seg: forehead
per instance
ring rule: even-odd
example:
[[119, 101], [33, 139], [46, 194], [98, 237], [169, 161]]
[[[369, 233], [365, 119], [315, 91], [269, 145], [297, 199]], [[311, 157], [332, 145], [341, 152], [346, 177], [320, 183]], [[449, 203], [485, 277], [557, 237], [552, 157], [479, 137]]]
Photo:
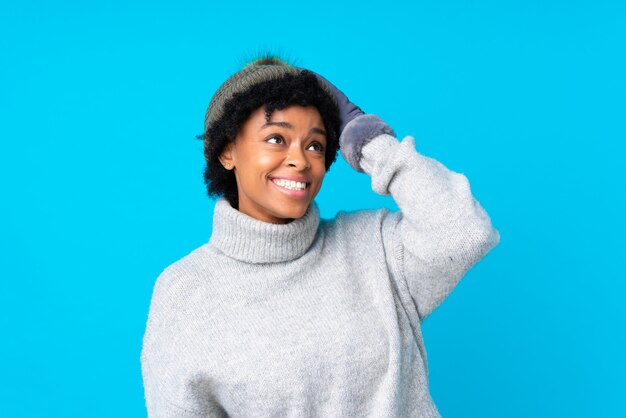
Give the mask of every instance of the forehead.
[[305, 106], [293, 105], [282, 109], [277, 109], [272, 112], [269, 119], [266, 114], [264, 105], [252, 112], [246, 123], [250, 128], [257, 130], [263, 129], [268, 122], [288, 122], [295, 129], [309, 129], [313, 127], [323, 128], [323, 121], [319, 112], [315, 106]]

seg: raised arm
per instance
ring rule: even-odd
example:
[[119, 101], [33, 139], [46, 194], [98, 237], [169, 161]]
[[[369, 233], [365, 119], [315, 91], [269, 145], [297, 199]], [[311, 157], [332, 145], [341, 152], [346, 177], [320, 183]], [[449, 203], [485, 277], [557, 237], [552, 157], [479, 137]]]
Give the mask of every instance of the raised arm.
[[[407, 136], [401, 142], [391, 135], [383, 134], [373, 139], [363, 147], [359, 166], [371, 177], [373, 190], [379, 194], [392, 196], [400, 208], [398, 212], [388, 213], [383, 221], [382, 232], [389, 264], [396, 267], [396, 275], [404, 280], [415, 303], [420, 320], [424, 320], [450, 293], [469, 269], [497, 245], [500, 239], [499, 233], [492, 225], [488, 215], [471, 193], [469, 182], [464, 175], [450, 170], [436, 160], [422, 155], [416, 151], [414, 138]], [[374, 114], [361, 117], [375, 119]], [[344, 132], [349, 134], [350, 124]]]
[[366, 114], [329, 81], [320, 76], [333, 90], [340, 108], [341, 126], [340, 147], [343, 157], [355, 170], [367, 173], [371, 177], [373, 191], [383, 195], [391, 195], [399, 206], [400, 212], [388, 212], [383, 219], [382, 232], [386, 255], [392, 276], [401, 280], [408, 290], [415, 304], [420, 320], [424, 320], [450, 293], [467, 271], [499, 243], [500, 234], [492, 225], [488, 215], [471, 193], [468, 179], [462, 174], [450, 170], [437, 161], [417, 152], [414, 139], [408, 136], [399, 142], [391, 128], [376, 115]]

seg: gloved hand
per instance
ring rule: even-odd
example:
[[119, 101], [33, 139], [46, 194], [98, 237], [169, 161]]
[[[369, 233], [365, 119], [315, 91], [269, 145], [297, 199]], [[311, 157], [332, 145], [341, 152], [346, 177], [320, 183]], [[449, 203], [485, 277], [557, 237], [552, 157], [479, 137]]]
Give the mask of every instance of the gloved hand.
[[325, 78], [315, 72], [314, 74], [332, 90], [335, 96], [339, 109], [341, 123], [340, 126], [340, 150], [343, 157], [356, 171], [364, 172], [360, 165], [362, 148], [374, 138], [382, 134], [387, 134], [395, 136], [393, 129], [386, 124], [382, 119], [373, 114], [367, 114], [349, 100], [346, 95]]
[[357, 117], [363, 115], [364, 113], [361, 109], [350, 101], [345, 94], [324, 77], [319, 74], [313, 73], [321, 80], [332, 90], [338, 105], [341, 123], [339, 131], [341, 134], [343, 131], [345, 126], [351, 121]]

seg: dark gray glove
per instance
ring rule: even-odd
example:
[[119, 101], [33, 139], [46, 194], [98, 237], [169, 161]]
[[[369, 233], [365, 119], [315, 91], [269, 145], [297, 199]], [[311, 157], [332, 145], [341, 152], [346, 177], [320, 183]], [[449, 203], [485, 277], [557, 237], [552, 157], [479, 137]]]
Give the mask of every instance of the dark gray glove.
[[362, 156], [361, 149], [374, 138], [382, 134], [387, 134], [395, 136], [393, 129], [386, 124], [382, 119], [373, 114], [366, 114], [357, 106], [348, 100], [346, 95], [325, 78], [315, 72], [317, 77], [327, 84], [334, 94], [339, 108], [340, 118], [341, 122], [340, 127], [340, 136], [339, 141], [341, 154], [351, 167], [360, 172], [364, 172], [359, 164]]
[[337, 88], [329, 81], [324, 77], [319, 74], [313, 73], [321, 80], [332, 90], [338, 105], [339, 109], [340, 118], [341, 122], [339, 132], [343, 132], [344, 127], [351, 121], [357, 117], [365, 113], [357, 106], [351, 102], [349, 100], [346, 95]]

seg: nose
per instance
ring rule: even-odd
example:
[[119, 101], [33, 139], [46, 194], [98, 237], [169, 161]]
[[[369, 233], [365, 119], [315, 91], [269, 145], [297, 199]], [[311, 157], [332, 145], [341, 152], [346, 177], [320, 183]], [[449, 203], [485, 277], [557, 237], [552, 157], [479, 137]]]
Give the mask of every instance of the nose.
[[285, 161], [288, 166], [293, 167], [299, 170], [303, 170], [309, 168], [310, 164], [305, 153], [298, 144], [294, 144], [288, 149], [288, 154]]

